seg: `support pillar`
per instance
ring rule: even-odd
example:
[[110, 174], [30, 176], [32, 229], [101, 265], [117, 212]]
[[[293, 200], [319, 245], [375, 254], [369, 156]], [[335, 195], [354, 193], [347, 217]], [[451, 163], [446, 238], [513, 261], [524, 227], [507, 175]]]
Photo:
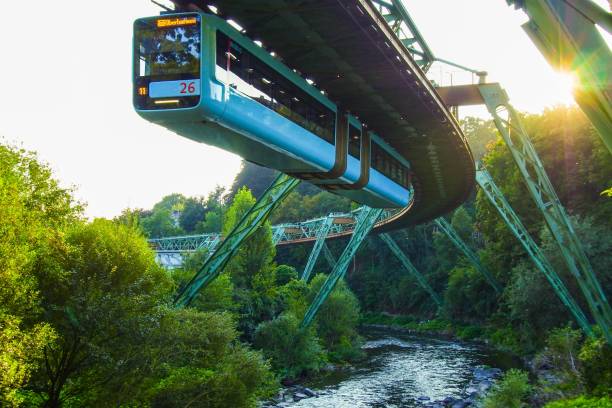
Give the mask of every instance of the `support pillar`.
[[357, 218], [357, 221], [350, 240], [332, 271], [315, 297], [304, 317], [301, 326], [306, 327], [310, 325], [314, 319], [320, 307], [325, 301], [334, 288], [337, 283], [345, 274], [351, 260], [366, 237], [373, 227], [383, 211], [382, 209], [375, 209], [363, 206]]
[[612, 309], [576, 234], [565, 210], [559, 199], [540, 159], [523, 125], [521, 118], [510, 104], [506, 92], [497, 84], [484, 84], [478, 86], [480, 92], [497, 128], [509, 149], [514, 160], [536, 205], [544, 217], [547, 226], [555, 240], [571, 273], [575, 277], [595, 319], [602, 329], [607, 340], [612, 344]]
[[389, 247], [394, 254], [400, 261], [405, 268], [417, 281], [421, 286], [432, 298], [437, 305], [441, 307], [443, 303], [439, 296], [429, 284], [425, 278], [416, 268], [388, 233], [381, 233], [379, 236]]
[[332, 224], [334, 220], [333, 217], [328, 216], [324, 221], [320, 227], [319, 231], [317, 233], [316, 240], [313, 247], [304, 270], [302, 274], [301, 279], [308, 282], [314, 266], [325, 243], [325, 240], [328, 234]]
[[481, 263], [477, 254], [473, 252], [461, 238], [449, 222], [442, 217], [435, 219], [436, 225], [444, 231], [447, 236], [452, 242], [470, 261], [473, 265], [485, 278], [498, 294], [502, 294], [502, 288], [500, 284], [485, 266]]
[[298, 185], [300, 181], [284, 174], [280, 174], [245, 215], [241, 219], [224, 240], [217, 245], [215, 250], [196, 274], [177, 296], [174, 303], [179, 307], [188, 306], [198, 293], [220, 274], [224, 268], [229, 262], [245, 240], [249, 238], [255, 231], [265, 223], [271, 213], [294, 188]]
[[487, 171], [479, 164], [476, 173], [476, 178], [477, 182], [489, 200], [496, 209], [509, 228], [523, 246], [536, 266], [546, 277], [555, 292], [564, 305], [568, 308], [578, 324], [587, 335], [592, 335], [592, 331], [588, 319], [580, 307], [576, 302], [550, 263], [528, 232]]

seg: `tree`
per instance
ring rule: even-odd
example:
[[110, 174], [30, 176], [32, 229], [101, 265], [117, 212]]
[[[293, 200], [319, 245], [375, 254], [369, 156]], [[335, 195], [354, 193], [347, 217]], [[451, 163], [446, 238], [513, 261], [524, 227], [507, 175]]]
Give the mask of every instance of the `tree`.
[[148, 377], [140, 386], [136, 385], [135, 390], [141, 389], [139, 401], [147, 402], [153, 407], [184, 407], [188, 406], [223, 407], [255, 407], [259, 397], [268, 397], [275, 391], [277, 386], [269, 366], [260, 353], [250, 350], [245, 346], [237, 342], [237, 332], [232, 318], [228, 314], [222, 313], [200, 312], [193, 308], [186, 309], [167, 309], [163, 313], [158, 330], [154, 333], [150, 342], [151, 364]]
[[254, 336], [254, 345], [263, 351], [264, 355], [272, 360], [272, 365], [282, 378], [294, 378], [305, 372], [317, 371], [325, 362], [323, 349], [319, 343], [314, 327], [300, 328], [300, 321], [296, 316], [290, 313], [284, 313], [273, 320], [264, 322], [258, 326]]
[[190, 197], [185, 200], [182, 211], [179, 217], [179, 224], [182, 229], [187, 233], [194, 233], [196, 229], [198, 223], [204, 220], [206, 212], [206, 208], [204, 200], [202, 198], [198, 198]]
[[74, 399], [85, 405], [112, 405], [111, 394], [120, 397], [122, 388], [147, 362], [142, 359], [141, 348], [154, 327], [159, 305], [168, 299], [173, 285], [168, 275], [155, 263], [153, 254], [146, 241], [138, 231], [109, 221], [99, 219], [89, 224], [77, 224], [69, 229], [66, 239], [69, 250], [56, 257], [57, 266], [67, 272], [62, 278], [43, 288], [45, 315], [59, 335], [54, 343], [46, 346], [44, 352], [44, 364], [33, 384], [33, 389], [42, 394], [47, 407], [58, 407], [67, 401]]
[[45, 348], [53, 344], [57, 334], [50, 324], [40, 320], [42, 311], [39, 286], [44, 280], [53, 281], [64, 277], [63, 271], [48, 266], [47, 255], [64, 248], [62, 229], [80, 217], [81, 206], [74, 201], [69, 190], [62, 189], [54, 179], [48, 166], [40, 163], [34, 154], [14, 147], [0, 145], [0, 237], [0, 319], [0, 406], [18, 406], [23, 399], [19, 391], [39, 365]]
[[[344, 360], [359, 356], [360, 354], [361, 339], [358, 334], [357, 329], [360, 314], [359, 305], [357, 299], [347, 286], [345, 282], [341, 279], [321, 306], [316, 317], [316, 321], [317, 333], [322, 340], [324, 346], [330, 353], [330, 357], [335, 360]], [[310, 284], [308, 300], [312, 301], [322, 286], [327, 277], [326, 275], [318, 274], [312, 280]]]

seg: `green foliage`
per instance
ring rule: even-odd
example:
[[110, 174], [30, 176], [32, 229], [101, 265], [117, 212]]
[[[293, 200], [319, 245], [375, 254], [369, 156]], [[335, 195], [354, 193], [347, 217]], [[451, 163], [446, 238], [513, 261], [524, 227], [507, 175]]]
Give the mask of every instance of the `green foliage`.
[[58, 335], [48, 323], [41, 321], [41, 298], [38, 285], [47, 281], [51, 284], [56, 280], [65, 278], [65, 272], [47, 263], [47, 255], [56, 251], [65, 251], [63, 230], [80, 216], [81, 207], [74, 202], [70, 191], [60, 188], [48, 167], [40, 163], [34, 154], [8, 146], [0, 145], [0, 238], [0, 337], [0, 406], [14, 406], [20, 404], [22, 397], [18, 391], [27, 381], [40, 364], [45, 347], [52, 345]]
[[57, 257], [58, 266], [70, 273], [48, 285], [41, 286], [46, 318], [59, 334], [57, 340], [45, 349], [44, 364], [33, 382], [33, 388], [44, 395], [46, 405], [57, 406], [76, 397], [87, 400], [89, 404], [97, 405], [109, 398], [101, 391], [116, 389], [142, 365], [141, 345], [152, 332], [151, 321], [160, 303], [168, 299], [173, 285], [166, 273], [155, 263], [153, 253], [140, 233], [136, 230], [105, 220], [98, 219], [89, 224], [74, 224], [65, 237], [70, 249]]
[[182, 407], [190, 405], [212, 407], [254, 407], [258, 398], [269, 396], [276, 388], [276, 384], [268, 365], [263, 359], [260, 353], [249, 350], [244, 346], [237, 342], [237, 332], [233, 320], [229, 315], [220, 313], [200, 312], [194, 309], [166, 309], [163, 314], [159, 328], [150, 341], [151, 364], [148, 379], [142, 384], [140, 400], [149, 401], [152, 407]]
[[592, 338], [587, 338], [580, 349], [578, 356], [581, 364], [582, 379], [586, 389], [589, 394], [600, 396], [612, 395], [612, 347], [605, 340], [600, 333], [599, 336]]
[[612, 400], [609, 396], [598, 398], [592, 398], [581, 396], [580, 397], [572, 399], [551, 402], [546, 404], [544, 408], [612, 408]]
[[279, 287], [288, 283], [292, 280], [298, 279], [298, 275], [297, 271], [294, 267], [287, 265], [280, 265], [276, 267], [275, 277], [276, 275], [276, 283]]
[[[235, 311], [237, 306], [233, 298], [233, 293], [234, 287], [230, 277], [226, 274], [222, 274], [215, 279], [198, 294], [190, 306], [202, 311]], [[182, 268], [172, 272], [172, 277], [177, 286], [178, 290], [182, 289], [193, 277], [203, 264], [208, 256], [208, 252], [206, 248], [201, 249], [191, 254], [185, 258]]]
[[[357, 299], [347, 286], [345, 282], [341, 279], [330, 294], [327, 299], [320, 308], [316, 317], [317, 333], [322, 340], [325, 347], [330, 353], [330, 358], [335, 361], [352, 359], [361, 355], [360, 349], [361, 339], [357, 332], [357, 327], [359, 320], [359, 304]], [[309, 287], [310, 292], [308, 297], [310, 301], [314, 298], [326, 279], [327, 275], [319, 274], [312, 279]]]
[[483, 402], [483, 408], [519, 408], [528, 406], [524, 403], [524, 399], [530, 391], [531, 387], [528, 382], [528, 373], [517, 369], [512, 369], [505, 373], [502, 379], [494, 386], [492, 390], [486, 397]]
[[254, 338], [254, 346], [261, 349], [266, 357], [271, 359], [273, 368], [283, 377], [293, 378], [307, 372], [316, 371], [322, 367], [325, 362], [325, 355], [317, 337], [314, 327], [300, 328], [300, 320], [294, 315], [290, 313], [284, 313], [273, 320], [264, 322], [257, 327]]

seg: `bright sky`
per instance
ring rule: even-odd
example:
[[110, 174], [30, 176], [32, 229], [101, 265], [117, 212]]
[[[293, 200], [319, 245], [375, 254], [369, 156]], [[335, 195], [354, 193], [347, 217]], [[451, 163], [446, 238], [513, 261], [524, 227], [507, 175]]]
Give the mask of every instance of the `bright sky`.
[[[150, 207], [163, 196], [175, 192], [187, 195], [205, 195], [218, 184], [230, 185], [239, 168], [240, 158], [224, 151], [188, 140], [147, 122], [134, 113], [131, 102], [131, 49], [132, 21], [138, 17], [156, 15], [160, 8], [146, 0], [106, 0], [102, 2], [68, 0], [63, 2], [35, 1], [32, 13], [19, 2], [5, 2], [2, 7], [4, 17], [0, 26], [0, 138], [34, 151], [54, 169], [56, 177], [66, 186], [75, 185], [78, 198], [88, 203], [87, 216], [113, 217], [127, 207]], [[568, 80], [550, 68], [520, 28], [526, 17], [507, 6], [505, 0], [405, 0], [408, 8], [434, 53], [440, 57], [490, 72], [490, 80], [499, 81], [507, 90], [516, 108], [537, 113], [549, 105], [572, 102]], [[432, 78], [449, 82], [450, 75], [433, 68]], [[454, 83], [469, 80], [469, 76], [454, 72]]]

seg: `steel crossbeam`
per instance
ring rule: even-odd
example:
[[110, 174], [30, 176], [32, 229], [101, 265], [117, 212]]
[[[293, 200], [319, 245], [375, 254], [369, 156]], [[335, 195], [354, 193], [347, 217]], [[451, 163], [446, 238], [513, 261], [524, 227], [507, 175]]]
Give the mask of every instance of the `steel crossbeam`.
[[323, 253], [329, 265], [332, 269], [334, 268], [337, 262], [337, 261], [334, 256], [327, 244], [327, 243], [323, 242]]
[[482, 274], [489, 284], [493, 287], [497, 294], [501, 294], [503, 289], [499, 283], [491, 273], [480, 261], [478, 255], [471, 250], [447, 220], [441, 217], [434, 221], [439, 228], [443, 230], [446, 235], [451, 241], [468, 259], [477, 270], [478, 272]]
[[332, 291], [337, 283], [345, 274], [351, 260], [381, 215], [384, 210], [366, 207], [361, 207], [357, 219], [353, 233], [349, 242], [342, 253], [338, 261], [315, 297], [304, 317], [301, 326], [306, 327], [311, 324], [319, 309]]
[[172, 237], [164, 238], [149, 239], [148, 242], [155, 251], [159, 253], [174, 253], [179, 252], [179, 253], [196, 251], [201, 248], [210, 248], [214, 243], [218, 241], [220, 237], [218, 233], [210, 233], [204, 234]]
[[523, 224], [503, 195], [501, 191], [497, 186], [488, 172], [482, 165], [478, 164], [476, 174], [476, 181], [489, 200], [496, 209], [508, 227], [523, 246], [539, 271], [543, 273], [557, 295], [562, 302], [570, 311], [583, 331], [588, 335], [592, 335], [592, 331], [588, 319], [580, 307], [576, 302], [552, 266], [539, 247], [532, 238]]
[[531, 196], [544, 218], [547, 226], [559, 247], [565, 261], [571, 273], [575, 277], [595, 319], [602, 329], [608, 341], [612, 344], [612, 310], [578, 238], [575, 233], [568, 216], [556, 193], [541, 161], [523, 125], [519, 115], [509, 103], [506, 93], [498, 84], [483, 84], [478, 86], [480, 92], [490, 113], [493, 117], [496, 126], [510, 151], [515, 162], [525, 182]]
[[251, 208], [241, 219], [230, 233], [219, 245], [192, 279], [178, 295], [175, 300], [175, 305], [179, 307], [188, 306], [202, 288], [206, 286], [219, 275], [243, 242], [253, 234], [268, 218], [270, 214], [294, 188], [298, 185], [300, 181], [284, 174], [280, 174]]
[[306, 283], [309, 279], [315, 264], [323, 247], [326, 238], [333, 223], [334, 219], [329, 215], [321, 225], [319, 230], [317, 233], [317, 237], [301, 277]]
[[401, 0], [372, 0], [372, 2], [381, 14], [397, 37], [410, 53], [416, 62], [424, 72], [427, 72], [431, 65], [435, 60], [433, 53], [425, 41], [406, 9]]
[[441, 307], [443, 303], [442, 300], [429, 284], [426, 279], [416, 268], [393, 239], [388, 233], [383, 233], [378, 236], [387, 244], [390, 249], [399, 260], [407, 271], [414, 277], [421, 286], [432, 298], [437, 305]]

